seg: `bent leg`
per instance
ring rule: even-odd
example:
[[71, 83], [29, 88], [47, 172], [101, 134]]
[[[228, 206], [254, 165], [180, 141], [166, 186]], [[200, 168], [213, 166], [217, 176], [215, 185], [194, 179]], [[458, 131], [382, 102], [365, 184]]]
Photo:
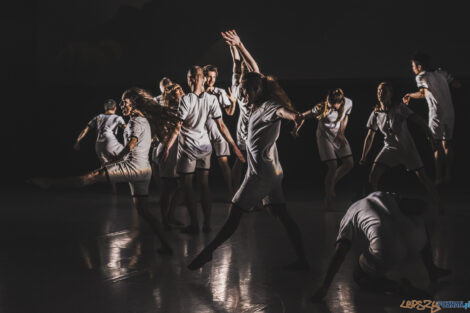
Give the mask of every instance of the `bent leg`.
[[378, 184], [382, 176], [386, 169], [386, 167], [385, 166], [378, 163], [374, 163], [371, 170], [369, 177], [369, 182], [371, 187], [371, 191], [373, 192], [378, 190]]
[[334, 184], [336, 185], [340, 179], [341, 180], [348, 172], [350, 172], [354, 166], [354, 163], [353, 156], [349, 156], [341, 159], [342, 163], [340, 167], [337, 168], [335, 175], [335, 179]]
[[444, 209], [442, 201], [436, 188], [434, 183], [430, 180], [425, 171], [423, 167], [415, 172], [417, 176], [428, 192], [430, 194], [433, 201], [436, 205], [438, 209], [439, 214], [443, 215], [444, 213]]
[[325, 209], [328, 210], [332, 209], [332, 205], [331, 203], [333, 195], [334, 197], [335, 176], [337, 169], [337, 161], [335, 160], [331, 160], [326, 162], [328, 168], [324, 183], [325, 185], [325, 200], [324, 198], [325, 205]]
[[211, 232], [211, 212], [212, 206], [211, 195], [209, 185], [209, 170], [198, 169], [196, 173], [198, 181], [201, 187], [201, 204], [203, 212], [204, 219], [203, 226], [203, 232]]
[[233, 195], [232, 172], [229, 165], [228, 158], [227, 156], [222, 156], [218, 158], [218, 162], [225, 182], [226, 184], [228, 195], [227, 200], [230, 201], [233, 196]]
[[183, 185], [183, 189], [186, 205], [189, 213], [190, 219], [190, 225], [180, 230], [185, 233], [199, 233], [199, 225], [197, 213], [197, 207], [196, 202], [194, 197], [193, 186], [193, 174], [184, 174], [181, 179]]
[[46, 177], [32, 178], [27, 180], [27, 182], [35, 185], [41, 188], [46, 189], [53, 187], [78, 188], [84, 187], [90, 185], [101, 182], [107, 182], [108, 180], [104, 169], [100, 169], [80, 176], [69, 177], [65, 178], [50, 178]]

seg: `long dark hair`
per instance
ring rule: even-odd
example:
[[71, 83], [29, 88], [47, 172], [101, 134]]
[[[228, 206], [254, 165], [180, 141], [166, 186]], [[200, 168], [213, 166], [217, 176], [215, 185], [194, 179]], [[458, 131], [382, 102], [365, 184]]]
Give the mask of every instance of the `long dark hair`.
[[247, 89], [249, 88], [253, 90], [258, 96], [256, 103], [250, 103], [250, 105], [256, 107], [260, 105], [267, 100], [271, 99], [291, 110], [295, 110], [290, 99], [287, 94], [277, 81], [273, 76], [266, 76], [262, 74], [255, 72], [250, 72], [244, 74], [242, 78], [243, 84]]
[[121, 99], [129, 99], [135, 109], [139, 110], [149, 121], [153, 135], [157, 137], [159, 141], [165, 143], [169, 135], [174, 129], [179, 121], [177, 117], [166, 108], [158, 105], [151, 93], [141, 88], [133, 87], [124, 92]]

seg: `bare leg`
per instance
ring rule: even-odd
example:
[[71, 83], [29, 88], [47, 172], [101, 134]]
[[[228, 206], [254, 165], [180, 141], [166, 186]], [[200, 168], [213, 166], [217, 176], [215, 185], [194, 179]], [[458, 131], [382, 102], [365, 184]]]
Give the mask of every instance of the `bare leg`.
[[231, 169], [229, 165], [228, 158], [227, 156], [222, 156], [218, 158], [218, 162], [222, 172], [227, 188], [228, 193], [227, 200], [227, 201], [231, 201], [233, 194], [232, 173]]
[[444, 209], [442, 201], [436, 188], [434, 183], [430, 180], [425, 171], [423, 167], [415, 172], [417, 176], [428, 192], [431, 196], [438, 209], [439, 214], [442, 215], [444, 214]]
[[350, 172], [354, 166], [354, 161], [352, 156], [348, 156], [348, 157], [341, 159], [342, 163], [340, 167], [338, 167], [335, 174], [335, 178], [334, 185], [336, 185], [340, 179], [341, 180], [348, 172]]
[[240, 223], [241, 219], [243, 215], [243, 211], [235, 205], [231, 204], [230, 207], [230, 212], [228, 217], [225, 223], [222, 228], [217, 234], [215, 238], [204, 248], [188, 266], [189, 270], [195, 270], [201, 268], [203, 265], [212, 260], [212, 253], [221, 245], [227, 240], [231, 237], [238, 227]]
[[442, 144], [437, 144], [437, 149], [434, 153], [435, 173], [436, 177], [435, 178], [435, 185], [439, 185], [443, 183], [444, 181], [444, 167], [445, 157], [444, 150], [442, 146]]
[[328, 169], [325, 179], [325, 196], [324, 201], [325, 209], [327, 210], [331, 210], [332, 208], [332, 198], [334, 194], [335, 176], [337, 169], [337, 161], [335, 160], [331, 160], [326, 162]]
[[454, 158], [454, 151], [452, 143], [448, 141], [443, 141], [443, 145], [445, 157], [445, 183], [448, 184], [450, 183], [452, 174], [452, 166]]
[[379, 181], [386, 169], [386, 167], [380, 164], [376, 163], [374, 163], [371, 170], [369, 177], [369, 182], [371, 186], [372, 192], [377, 191], [378, 189], [378, 185]]
[[168, 213], [168, 219], [169, 223], [178, 226], [183, 226], [183, 223], [177, 219], [175, 214], [179, 199], [183, 196], [183, 189], [176, 179], [174, 179], [176, 187], [176, 189], [173, 193], [170, 200], [170, 207]]
[[149, 210], [147, 206], [147, 196], [137, 196], [139, 197], [133, 196], [133, 203], [139, 215], [149, 224], [153, 231], [159, 238], [162, 243], [162, 247], [158, 251], [159, 253], [166, 254], [172, 254], [173, 252], [166, 238], [161, 224], [158, 220]]
[[28, 179], [27, 182], [35, 185], [41, 188], [46, 189], [53, 187], [78, 188], [84, 187], [90, 185], [101, 182], [107, 182], [106, 174], [104, 170], [95, 170], [95, 171], [79, 176], [70, 177], [64, 178], [55, 178], [41, 177]]
[[171, 199], [177, 187], [176, 182], [174, 179], [170, 178], [163, 178], [162, 181], [162, 187], [161, 191], [160, 202], [162, 221], [164, 228], [167, 230], [171, 229], [170, 225], [169, 224], [169, 212], [171, 204]]
[[301, 232], [296, 222], [292, 218], [287, 211], [285, 204], [272, 204], [268, 206], [270, 211], [271, 215], [279, 221], [283, 225], [287, 232], [288, 237], [290, 241], [294, 248], [297, 255], [297, 259], [294, 263], [290, 264], [285, 267], [286, 269], [299, 270], [308, 270], [309, 266], [308, 261], [305, 254]]
[[181, 179], [183, 184], [183, 188], [186, 204], [190, 217], [190, 225], [180, 230], [185, 233], [199, 233], [199, 225], [197, 213], [197, 207], [193, 191], [193, 174], [185, 174]]
[[198, 181], [201, 186], [201, 204], [203, 211], [204, 218], [203, 227], [203, 232], [211, 232], [211, 211], [212, 207], [211, 196], [208, 179], [209, 175], [209, 170], [200, 170], [198, 169], [196, 173]]

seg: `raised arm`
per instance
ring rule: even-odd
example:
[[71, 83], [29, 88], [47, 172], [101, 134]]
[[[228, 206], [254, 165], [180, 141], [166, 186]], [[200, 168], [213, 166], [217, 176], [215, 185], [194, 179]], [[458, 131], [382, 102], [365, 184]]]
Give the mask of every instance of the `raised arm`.
[[238, 51], [238, 49], [233, 46], [229, 45], [230, 51], [232, 56], [233, 66], [233, 73], [236, 74], [241, 74], [242, 70], [242, 60]]
[[81, 132], [77, 138], [76, 141], [74, 145], [74, 149], [78, 151], [80, 150], [80, 145], [79, 145], [81, 140], [86, 136], [90, 129], [91, 128], [87, 125]]
[[227, 91], [227, 95], [230, 101], [230, 106], [226, 107], [225, 110], [226, 114], [230, 116], [233, 116], [235, 112], [236, 107], [237, 99], [236, 95], [232, 93], [232, 91], [230, 87], [228, 87]]
[[419, 91], [412, 93], [406, 93], [402, 100], [407, 106], [409, 103], [410, 99], [424, 99], [425, 97], [426, 89], [424, 88], [420, 88]]
[[375, 136], [375, 131], [371, 129], [369, 129], [365, 139], [364, 142], [362, 154], [361, 159], [359, 162], [361, 165], [365, 163], [367, 156], [372, 146]]
[[246, 162], [242, 152], [239, 149], [232, 137], [227, 127], [223, 121], [222, 118], [218, 118], [214, 120], [220, 132], [224, 138], [232, 147], [239, 160], [244, 163]]
[[319, 289], [315, 292], [311, 298], [311, 301], [316, 302], [321, 301], [325, 297], [333, 279], [336, 274], [339, 270], [351, 246], [350, 241], [346, 240], [340, 240], [336, 245], [335, 253], [330, 261], [327, 271], [326, 275], [322, 284]]
[[259, 68], [257, 63], [245, 47], [241, 41], [235, 30], [231, 30], [229, 31], [223, 32], [221, 33], [222, 37], [226, 40], [227, 44], [236, 48], [240, 54], [247, 67], [249, 71], [251, 71], [259, 73]]

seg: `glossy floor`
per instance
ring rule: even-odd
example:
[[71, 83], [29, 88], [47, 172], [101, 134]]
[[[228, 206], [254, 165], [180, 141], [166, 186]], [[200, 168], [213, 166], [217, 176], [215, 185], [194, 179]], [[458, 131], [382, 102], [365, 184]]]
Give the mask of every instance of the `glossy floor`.
[[[351, 278], [351, 270], [355, 261], [355, 254], [351, 252], [336, 278], [324, 303], [312, 304], [307, 300], [315, 288], [319, 285], [332, 252], [339, 221], [347, 205], [346, 197], [337, 202], [338, 211], [326, 212], [322, 210], [318, 196], [299, 194], [289, 200], [289, 208], [302, 230], [311, 267], [310, 272], [291, 272], [281, 267], [293, 259], [293, 252], [281, 227], [264, 210], [246, 215], [236, 234], [214, 254], [214, 261], [195, 273], [185, 267], [194, 256], [215, 234], [227, 215], [227, 205], [215, 198], [213, 209], [213, 233], [194, 236], [182, 234], [175, 230], [168, 233], [176, 254], [171, 257], [162, 257], [155, 252], [160, 242], [130, 207], [130, 197], [126, 195], [112, 196], [105, 191], [90, 189], [75, 191], [42, 191], [28, 187], [3, 189], [0, 217], [1, 246], [0, 259], [0, 312], [45, 312], [49, 313], [104, 312], [287, 312], [407, 312], [399, 306], [404, 299], [359, 291]], [[453, 270], [453, 275], [439, 284], [430, 284], [422, 264], [417, 262], [402, 270], [416, 285], [426, 289], [438, 300], [470, 300], [470, 254], [467, 241], [470, 237], [469, 218], [469, 194], [446, 195], [448, 214], [438, 222], [433, 231], [433, 243], [437, 265]], [[153, 195], [150, 200], [154, 212], [158, 214], [158, 199]], [[178, 216], [185, 221], [186, 215], [184, 207], [178, 207]]]

